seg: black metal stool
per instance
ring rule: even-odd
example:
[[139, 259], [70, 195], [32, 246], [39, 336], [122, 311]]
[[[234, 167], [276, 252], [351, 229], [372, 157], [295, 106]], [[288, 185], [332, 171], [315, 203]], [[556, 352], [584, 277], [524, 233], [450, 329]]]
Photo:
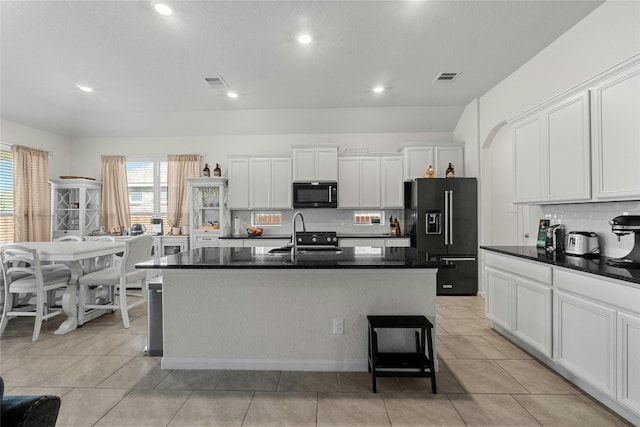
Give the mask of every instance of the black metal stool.
[[[399, 315], [384, 315], [382, 316], [367, 316], [368, 322], [368, 369], [372, 376], [372, 384], [373, 392], [377, 393], [376, 377], [424, 377], [431, 378], [432, 393], [437, 395], [433, 351], [432, 333], [433, 325], [425, 316]], [[418, 329], [422, 332], [415, 331], [415, 342], [416, 352], [382, 353], [378, 351], [378, 341], [376, 329]], [[425, 334], [427, 345], [425, 348]], [[408, 371], [401, 370], [408, 369]]]

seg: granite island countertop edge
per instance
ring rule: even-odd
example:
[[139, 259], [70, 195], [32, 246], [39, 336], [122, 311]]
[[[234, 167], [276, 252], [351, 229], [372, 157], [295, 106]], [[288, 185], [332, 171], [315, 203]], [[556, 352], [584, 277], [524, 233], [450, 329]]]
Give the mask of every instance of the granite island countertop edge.
[[191, 250], [136, 264], [136, 268], [161, 269], [285, 269], [293, 270], [298, 269], [427, 269], [456, 268], [451, 262], [436, 260], [427, 260], [425, 255], [412, 248], [385, 248], [383, 255], [356, 255], [353, 248], [344, 248], [340, 254], [333, 255], [321, 254], [302, 254], [297, 256], [295, 262], [291, 261], [290, 255], [256, 255], [251, 248], [225, 248], [211, 247]]

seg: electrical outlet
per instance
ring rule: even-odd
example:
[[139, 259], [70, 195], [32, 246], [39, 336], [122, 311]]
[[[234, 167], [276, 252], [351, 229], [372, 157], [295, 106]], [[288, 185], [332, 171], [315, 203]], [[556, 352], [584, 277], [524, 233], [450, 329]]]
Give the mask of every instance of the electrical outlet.
[[334, 319], [333, 322], [333, 334], [344, 334], [344, 319]]

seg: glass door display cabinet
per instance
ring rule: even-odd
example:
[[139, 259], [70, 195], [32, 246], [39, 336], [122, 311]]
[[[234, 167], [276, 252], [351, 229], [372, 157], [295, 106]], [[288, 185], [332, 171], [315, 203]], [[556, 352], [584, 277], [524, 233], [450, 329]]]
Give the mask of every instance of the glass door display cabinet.
[[51, 240], [64, 236], [71, 235], [81, 237], [89, 235], [100, 227], [101, 182], [87, 179], [63, 179], [59, 180], [50, 180], [52, 212], [51, 221]]
[[190, 227], [191, 249], [203, 247], [219, 246], [219, 237], [229, 235], [230, 233], [230, 218], [227, 203], [227, 178], [221, 177], [207, 177], [203, 178], [187, 178], [190, 194]]

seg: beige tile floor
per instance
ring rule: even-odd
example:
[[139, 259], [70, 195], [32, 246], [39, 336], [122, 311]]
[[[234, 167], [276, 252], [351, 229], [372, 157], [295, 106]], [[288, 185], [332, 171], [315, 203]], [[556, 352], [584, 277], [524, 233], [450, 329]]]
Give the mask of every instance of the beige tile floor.
[[159, 369], [159, 358], [144, 357], [141, 352], [146, 340], [145, 307], [140, 307], [131, 312], [131, 329], [123, 330], [118, 313], [105, 315], [64, 336], [52, 334], [63, 319], [59, 318], [46, 323], [38, 341], [31, 343], [32, 319], [12, 319], [0, 342], [0, 371], [5, 381], [7, 394], [56, 394], [63, 399], [57, 426], [401, 426], [620, 426], [629, 424], [493, 331], [484, 317], [484, 300], [479, 297], [438, 297], [437, 341], [440, 366], [437, 376], [438, 394], [433, 396], [427, 379], [383, 378], [378, 381], [379, 394], [372, 394], [369, 374], [365, 372], [195, 371]]

